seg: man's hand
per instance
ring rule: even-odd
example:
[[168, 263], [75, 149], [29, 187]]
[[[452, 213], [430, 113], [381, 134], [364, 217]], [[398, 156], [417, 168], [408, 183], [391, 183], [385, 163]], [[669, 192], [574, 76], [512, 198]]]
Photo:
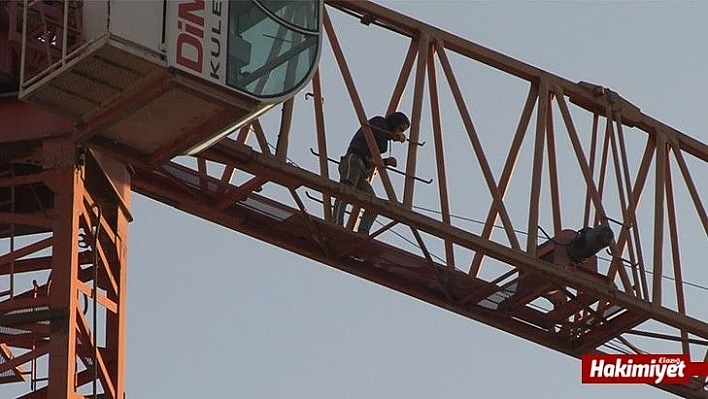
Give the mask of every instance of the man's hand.
[[402, 143], [405, 142], [406, 138], [405, 134], [401, 132], [397, 132], [392, 135], [392, 140], [397, 141]]
[[397, 161], [395, 157], [387, 157], [389, 158], [384, 158], [383, 161], [384, 165], [387, 166], [396, 167], [397, 165]]

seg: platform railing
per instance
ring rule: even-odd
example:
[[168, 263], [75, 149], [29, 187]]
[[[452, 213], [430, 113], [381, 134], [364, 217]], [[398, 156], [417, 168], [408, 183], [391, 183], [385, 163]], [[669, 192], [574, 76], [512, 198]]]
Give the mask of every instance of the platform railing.
[[[25, 0], [21, 2], [15, 1], [8, 3], [10, 19], [9, 40], [20, 43], [20, 94], [30, 86], [68, 63], [70, 59], [84, 43], [83, 32], [83, 0], [65, 0], [49, 3], [41, 1]], [[21, 18], [21, 31], [18, 32], [19, 24]]]

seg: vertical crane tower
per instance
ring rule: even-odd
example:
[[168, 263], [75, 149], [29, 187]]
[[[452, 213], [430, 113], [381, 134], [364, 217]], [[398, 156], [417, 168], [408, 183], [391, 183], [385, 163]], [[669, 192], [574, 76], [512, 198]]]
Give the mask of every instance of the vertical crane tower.
[[[618, 350], [634, 353], [682, 353], [698, 361], [707, 361], [708, 324], [688, 311], [690, 298], [684, 295], [671, 166], [676, 169], [705, 237], [708, 219], [693, 175], [708, 163], [708, 146], [650, 117], [610, 89], [584, 82], [574, 83], [372, 3], [363, 1], [210, 1], [182, 0], [163, 2], [8, 1], [0, 4], [0, 236], [6, 246], [0, 265], [0, 383], [29, 382], [30, 390], [23, 398], [124, 397], [127, 250], [131, 190], [184, 211], [513, 334], [574, 357]], [[377, 29], [409, 40], [387, 111], [397, 110], [410, 79], [412, 88], [412, 125], [400, 193], [386, 168], [379, 171], [387, 199], [370, 197], [330, 179], [320, 73], [316, 69], [324, 41], [328, 41], [352, 106], [367, 136], [366, 114], [331, 18], [332, 11], [356, 18], [364, 29]], [[448, 53], [481, 64], [527, 83], [528, 90], [500, 177], [493, 174]], [[456, 205], [446, 183], [455, 174], [445, 157], [437, 77], [441, 73], [448, 87], [489, 196], [487, 221], [479, 232], [454, 221]], [[542, 225], [541, 180], [549, 180], [551, 234], [545, 239], [530, 227], [524, 244], [513, 228], [520, 223], [505, 198], [526, 132], [534, 115], [528, 208], [520, 216], [529, 227]], [[315, 125], [318, 168], [310, 170], [288, 162], [294, 95], [311, 82]], [[439, 218], [421, 212], [414, 193], [434, 181], [415, 176], [424, 168], [416, 153], [424, 141], [419, 126], [425, 116], [431, 123]], [[376, 210], [388, 223], [366, 238], [353, 234], [354, 216], [345, 230], [331, 223], [331, 197]], [[564, 128], [583, 191], [575, 203], [584, 204], [576, 221], [565, 220], [567, 202], [557, 183], [567, 169], [559, 165], [557, 124]], [[653, 173], [653, 225], [640, 231], [636, 221], [650, 169]], [[685, 397], [708, 398], [705, 376], [694, 376], [688, 384], [657, 387]], [[260, 116], [282, 103], [282, 114], [274, 151], [269, 147]], [[644, 146], [634, 170], [629, 164], [624, 133], [631, 128], [644, 134]], [[666, 293], [661, 279], [663, 246], [671, 245], [675, 289]], [[393, 245], [387, 237], [397, 225], [405, 228], [415, 245], [415, 251]], [[575, 119], [580, 112], [593, 116], [588, 149]], [[605, 187], [606, 164], [613, 165], [617, 187]], [[423, 91], [427, 82], [431, 112], [423, 116]], [[290, 196], [288, 201], [265, 190], [275, 185]], [[596, 252], [607, 246], [610, 259], [605, 262]], [[496, 220], [502, 224], [501, 238], [492, 232]], [[188, 154], [194, 166], [173, 159]], [[561, 122], [555, 120], [552, 109], [558, 109]]]
[[[127, 223], [132, 219], [130, 212], [131, 179], [127, 165], [161, 165], [179, 154], [196, 153], [300, 90], [313, 75], [320, 51], [321, 1], [242, 2], [14, 1], [2, 3], [3, 104], [2, 113], [2, 236], [10, 240], [9, 252], [2, 257], [3, 273], [8, 282], [2, 294], [3, 339], [1, 344], [2, 382], [31, 380], [31, 397], [70, 398], [102, 392], [102, 397], [123, 398], [124, 387]], [[21, 245], [23, 235], [45, 236], [29, 245]], [[38, 278], [36, 271], [50, 271]]]

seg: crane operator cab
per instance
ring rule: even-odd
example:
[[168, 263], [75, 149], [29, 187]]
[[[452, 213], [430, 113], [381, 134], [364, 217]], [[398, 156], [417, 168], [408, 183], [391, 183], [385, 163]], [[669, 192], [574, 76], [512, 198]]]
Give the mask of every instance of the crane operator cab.
[[77, 139], [131, 161], [157, 165], [179, 154], [197, 152], [250, 121], [270, 108], [294, 96], [311, 78], [316, 68], [321, 48], [322, 0], [247, 1], [207, 0], [134, 1], [116, 0], [93, 1], [14, 2], [6, 7], [11, 26], [10, 38], [19, 56], [19, 99], [53, 110], [75, 122]]

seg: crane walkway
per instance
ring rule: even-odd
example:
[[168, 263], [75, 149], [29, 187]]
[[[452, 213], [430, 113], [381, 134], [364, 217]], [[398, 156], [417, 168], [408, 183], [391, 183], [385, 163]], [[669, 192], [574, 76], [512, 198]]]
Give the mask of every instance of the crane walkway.
[[[465, 271], [438, 263], [424, 247], [419, 255], [376, 238], [398, 223], [391, 222], [368, 236], [348, 230], [309, 213], [304, 206], [292, 207], [254, 192], [268, 179], [262, 179], [250, 186], [253, 191], [245, 193], [234, 187], [224, 190], [220, 179], [201, 175], [196, 171], [173, 162], [157, 170], [140, 169], [133, 179], [133, 187], [137, 192], [263, 241], [462, 315], [485, 323], [576, 357], [600, 347], [648, 319], [646, 315], [609, 300], [514, 268], [500, 278], [491, 281], [471, 276]], [[573, 272], [586, 275], [611, 289], [610, 283], [600, 274], [578, 268]], [[555, 303], [551, 307], [538, 305], [551, 292], [555, 293]], [[213, 206], [223, 201], [224, 196], [236, 199], [225, 206]], [[290, 181], [292, 196], [300, 198], [294, 188], [301, 185]], [[160, 196], [171, 191], [169, 201]], [[418, 234], [416, 227], [410, 226], [414, 235]], [[544, 244], [538, 254], [544, 254]]]

